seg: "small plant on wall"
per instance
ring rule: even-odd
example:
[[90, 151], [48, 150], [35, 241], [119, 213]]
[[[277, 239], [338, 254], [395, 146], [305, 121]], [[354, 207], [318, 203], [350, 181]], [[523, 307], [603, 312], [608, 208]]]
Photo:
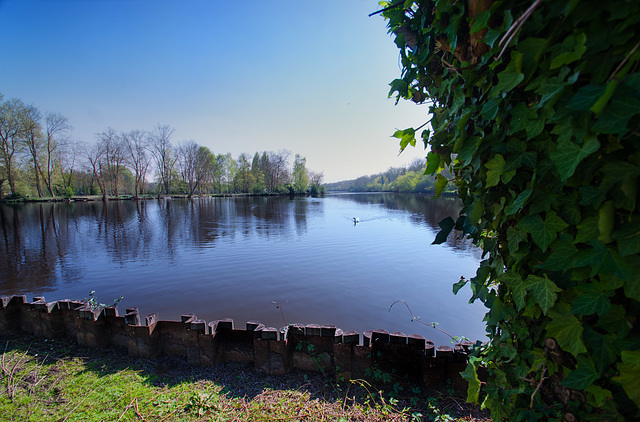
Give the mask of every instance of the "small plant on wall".
[[96, 295], [95, 291], [91, 291], [89, 294], [89, 298], [84, 299], [92, 310], [98, 310], [107, 307], [117, 306], [118, 303], [123, 300], [124, 296], [121, 295], [120, 297], [115, 299], [111, 305], [106, 304], [104, 303], [100, 303], [97, 298]]

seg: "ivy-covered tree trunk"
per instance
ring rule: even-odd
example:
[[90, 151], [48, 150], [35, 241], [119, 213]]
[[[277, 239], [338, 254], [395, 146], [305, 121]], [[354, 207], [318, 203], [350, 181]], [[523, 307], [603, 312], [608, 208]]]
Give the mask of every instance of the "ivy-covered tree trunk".
[[[640, 221], [637, 184], [640, 173], [640, 2], [634, 0], [600, 1], [532, 0], [523, 2], [510, 0], [428, 1], [389, 1], [382, 12], [401, 52], [402, 76], [391, 83], [390, 96], [430, 104], [429, 125], [419, 134], [428, 149], [426, 173], [437, 174], [439, 193], [450, 183], [454, 183], [465, 206], [461, 215], [441, 221], [440, 243], [454, 228], [471, 238], [486, 253], [475, 277], [454, 284], [454, 292], [469, 284], [473, 300], [481, 300], [490, 308], [485, 318], [490, 342], [474, 352], [464, 376], [469, 382], [468, 399], [489, 406], [495, 420], [614, 420], [639, 418], [640, 394]], [[395, 132], [402, 149], [416, 144], [416, 128]], [[487, 369], [488, 378], [480, 380], [477, 369], [481, 366]], [[446, 168], [455, 176], [450, 181], [440, 173]]]

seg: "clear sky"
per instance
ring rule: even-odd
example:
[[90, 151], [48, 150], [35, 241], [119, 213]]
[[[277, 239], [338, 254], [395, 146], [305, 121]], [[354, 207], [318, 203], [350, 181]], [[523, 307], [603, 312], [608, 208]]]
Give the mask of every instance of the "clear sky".
[[399, 54], [381, 16], [367, 17], [379, 8], [377, 0], [224, 1], [220, 0], [0, 0], [0, 91], [6, 99], [15, 97], [44, 111], [61, 112], [74, 127], [73, 138], [93, 142], [95, 134], [111, 127], [118, 131], [149, 130], [159, 123], [175, 127], [174, 143], [192, 139], [216, 153], [231, 153], [234, 157], [243, 152], [289, 150], [307, 157], [307, 169], [325, 173], [325, 183], [381, 172], [390, 167], [398, 167], [425, 155], [422, 145], [398, 155], [398, 141], [391, 136], [395, 130], [423, 124], [428, 118], [427, 107], [388, 99], [389, 83], [400, 75]]

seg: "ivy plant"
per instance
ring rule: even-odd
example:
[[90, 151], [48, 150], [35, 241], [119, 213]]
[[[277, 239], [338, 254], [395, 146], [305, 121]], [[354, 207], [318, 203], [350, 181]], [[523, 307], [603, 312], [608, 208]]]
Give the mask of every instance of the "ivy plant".
[[[454, 184], [464, 205], [461, 214], [441, 221], [436, 243], [443, 242], [455, 229], [482, 248], [483, 257], [475, 277], [455, 283], [454, 292], [470, 285], [471, 301], [481, 300], [489, 309], [485, 319], [489, 342], [472, 356], [463, 376], [469, 382], [468, 399], [490, 408], [494, 420], [619, 420], [640, 418], [640, 342], [638, 317], [640, 308], [640, 217], [638, 211], [638, 178], [640, 174], [640, 7], [638, 0], [591, 1], [583, 0], [407, 0], [381, 3], [383, 15], [400, 51], [402, 75], [391, 83], [390, 96], [429, 105], [428, 124], [395, 132], [402, 150], [420, 140], [428, 150], [426, 173], [438, 175], [437, 193]], [[442, 172], [445, 168], [453, 177], [447, 179]]]

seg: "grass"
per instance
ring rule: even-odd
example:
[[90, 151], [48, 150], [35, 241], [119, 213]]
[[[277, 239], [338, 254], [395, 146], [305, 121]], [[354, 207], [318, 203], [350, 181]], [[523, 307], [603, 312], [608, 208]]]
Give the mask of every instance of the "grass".
[[48, 340], [30, 337], [1, 335], [0, 420], [7, 421], [305, 421], [472, 421], [489, 420], [486, 414], [456, 398], [444, 395], [428, 397], [414, 391], [411, 395], [385, 394], [362, 380], [341, 382], [315, 374], [296, 373], [280, 377], [261, 375], [246, 365], [225, 363], [212, 367], [194, 367], [182, 360], [168, 357], [151, 361], [129, 357], [121, 350], [80, 348], [67, 339]]

